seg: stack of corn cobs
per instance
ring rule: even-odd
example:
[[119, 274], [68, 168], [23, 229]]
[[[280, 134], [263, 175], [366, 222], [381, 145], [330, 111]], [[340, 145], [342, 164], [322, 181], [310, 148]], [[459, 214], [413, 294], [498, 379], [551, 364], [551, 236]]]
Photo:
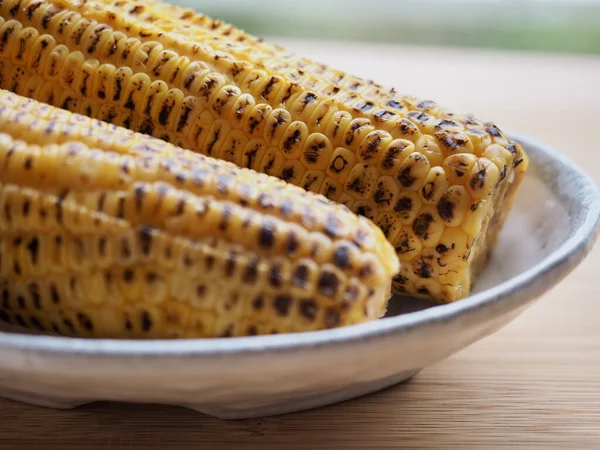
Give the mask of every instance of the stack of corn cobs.
[[421, 296], [447, 303], [467, 296], [477, 272], [483, 267], [527, 168], [527, 156], [493, 124], [446, 111], [433, 102], [420, 100], [290, 53], [221, 22], [181, 8], [151, 0], [1, 0], [0, 12], [0, 319], [9, 323], [69, 335], [105, 337], [214, 337], [295, 332], [336, 327], [376, 319], [384, 313], [391, 292]]

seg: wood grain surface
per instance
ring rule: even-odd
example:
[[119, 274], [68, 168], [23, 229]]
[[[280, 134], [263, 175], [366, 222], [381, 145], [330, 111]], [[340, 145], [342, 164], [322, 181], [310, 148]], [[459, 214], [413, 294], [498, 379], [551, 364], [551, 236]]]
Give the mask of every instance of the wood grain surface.
[[[432, 448], [600, 448], [600, 248], [596, 248], [585, 262], [563, 282], [508, 327], [443, 362], [424, 370], [412, 381], [363, 398], [307, 412], [259, 420], [223, 421], [181, 408], [149, 405], [93, 404], [68, 411], [57, 411], [0, 400], [0, 449], [129, 449], [222, 449], [237, 448], [253, 449]], [[473, 112], [483, 119], [491, 119], [506, 129], [538, 138], [564, 151], [600, 181], [600, 58], [516, 53], [487, 53], [470, 51], [293, 41], [283, 44], [314, 58], [394, 86], [407, 93], [430, 98], [461, 112]]]

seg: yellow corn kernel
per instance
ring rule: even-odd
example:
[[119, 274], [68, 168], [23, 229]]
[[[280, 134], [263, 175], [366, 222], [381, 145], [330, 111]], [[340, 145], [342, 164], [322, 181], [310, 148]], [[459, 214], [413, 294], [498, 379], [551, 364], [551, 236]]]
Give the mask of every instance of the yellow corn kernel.
[[381, 212], [378, 216], [373, 219], [375, 224], [381, 229], [387, 239], [392, 243], [402, 227], [402, 222], [397, 218], [397, 214], [393, 212]]
[[400, 164], [405, 160], [407, 156], [415, 151], [415, 145], [410, 141], [403, 139], [397, 139], [392, 141], [382, 153], [377, 166], [379, 171], [383, 174], [390, 175], [396, 173]]
[[504, 177], [508, 168], [512, 163], [513, 159], [513, 155], [505, 148], [497, 144], [493, 144], [488, 146], [482, 154], [482, 157], [487, 159], [493, 162], [496, 166], [500, 172], [500, 174], [504, 173]]
[[461, 261], [466, 265], [470, 244], [467, 234], [461, 227], [447, 227], [444, 231], [435, 249], [439, 254], [439, 265], [444, 268], [446, 268], [445, 272], [451, 269], [447, 267], [457, 261]]
[[356, 201], [349, 202], [349, 205], [347, 205], [351, 211], [357, 214], [367, 218], [370, 220], [375, 220], [376, 214], [375, 208], [371, 204], [368, 200], [358, 200]]
[[474, 147], [468, 135], [464, 132], [460, 131], [461, 132], [442, 130], [435, 133], [435, 136], [440, 144], [440, 147], [445, 154], [468, 153], [473, 153]]
[[346, 185], [346, 190], [354, 199], [368, 199], [375, 187], [378, 173], [375, 167], [367, 164], [356, 164], [350, 173]]
[[455, 185], [448, 188], [442, 195], [437, 204], [437, 211], [440, 217], [447, 226], [454, 227], [459, 226], [462, 222], [465, 215], [470, 206], [470, 197], [466, 189], [462, 186]]
[[490, 202], [486, 200], [478, 200], [471, 204], [466, 212], [462, 222], [461, 227], [473, 238], [479, 234], [483, 224], [489, 213]]
[[444, 224], [436, 210], [432, 207], [427, 206], [421, 209], [414, 221], [412, 228], [416, 236], [422, 241], [424, 246], [429, 247], [435, 247], [439, 241], [444, 230]]
[[422, 135], [417, 141], [415, 145], [416, 151], [426, 156], [429, 162], [430, 166], [434, 167], [441, 165], [444, 159], [444, 153], [437, 140], [433, 136], [429, 135]]
[[352, 152], [345, 148], [339, 147], [332, 153], [331, 160], [326, 170], [327, 175], [333, 179], [341, 183], [345, 182], [356, 162], [356, 156]]
[[307, 170], [304, 174], [302, 179], [298, 185], [304, 189], [315, 193], [321, 192], [321, 187], [325, 179], [326, 175], [322, 171], [314, 170]]
[[298, 160], [287, 160], [281, 167], [280, 171], [274, 175], [283, 180], [289, 183], [296, 185], [303, 179], [304, 175], [307, 171], [304, 165]]
[[309, 135], [304, 144], [304, 147], [300, 159], [306, 168], [313, 170], [325, 171], [330, 162], [333, 151], [331, 144], [326, 136], [320, 133], [314, 133]]
[[328, 177], [326, 177], [323, 183], [319, 192], [321, 194], [328, 199], [333, 201], [337, 201], [340, 197], [343, 192], [343, 185], [334, 180]]
[[286, 158], [291, 159], [298, 159], [300, 156], [304, 147], [305, 142], [309, 135], [308, 128], [303, 122], [295, 121], [290, 124], [283, 134], [281, 142], [281, 148]]
[[404, 226], [399, 232], [393, 242], [394, 247], [401, 261], [409, 261], [418, 256], [422, 250], [423, 246], [420, 240], [414, 232], [411, 227]]
[[383, 150], [387, 148], [392, 139], [391, 135], [384, 131], [375, 130], [366, 135], [359, 146], [357, 153], [359, 162], [370, 163], [374, 163], [381, 158], [380, 157]]
[[405, 191], [400, 193], [393, 209], [396, 215], [398, 221], [404, 224], [409, 225], [413, 223], [423, 204], [421, 197], [415, 191]]
[[371, 199], [374, 206], [380, 211], [388, 211], [393, 209], [394, 205], [396, 205], [398, 197], [400, 194], [400, 189], [392, 176], [383, 176], [377, 181], [376, 186]]
[[479, 158], [474, 164], [469, 174], [466, 186], [466, 188], [471, 196], [475, 199], [484, 199], [490, 196], [500, 177], [500, 172], [497, 166], [489, 160], [485, 158]]
[[443, 168], [439, 166], [436, 166], [431, 169], [428, 174], [423, 185], [419, 191], [419, 193], [425, 204], [436, 204], [442, 196], [445, 190], [448, 188], [449, 184], [446, 174]]
[[473, 143], [475, 156], [481, 156], [483, 152], [492, 142], [491, 136], [484, 130], [478, 127], [471, 126], [466, 129], [466, 133], [470, 141]]
[[430, 165], [427, 158], [423, 154], [416, 152], [412, 153], [399, 165], [398, 170], [395, 176], [402, 188], [415, 191], [421, 187], [430, 169]]

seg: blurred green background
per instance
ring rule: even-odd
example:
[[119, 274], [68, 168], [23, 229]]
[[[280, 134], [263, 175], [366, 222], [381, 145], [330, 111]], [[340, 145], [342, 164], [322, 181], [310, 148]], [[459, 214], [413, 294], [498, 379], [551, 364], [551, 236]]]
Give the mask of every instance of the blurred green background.
[[295, 0], [170, 0], [234, 24], [255, 35], [386, 42], [414, 44], [440, 45], [600, 54], [600, 0]]

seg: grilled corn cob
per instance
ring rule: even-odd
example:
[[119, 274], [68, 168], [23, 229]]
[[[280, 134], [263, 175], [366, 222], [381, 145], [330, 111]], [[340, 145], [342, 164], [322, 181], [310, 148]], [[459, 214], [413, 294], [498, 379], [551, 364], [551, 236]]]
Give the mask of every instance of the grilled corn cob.
[[494, 124], [449, 112], [430, 100], [421, 100], [297, 56], [244, 33], [234, 27], [181, 8], [154, 1], [4, 0], [0, 6], [0, 86], [26, 96], [157, 137], [179, 146], [275, 176], [340, 203], [376, 222], [394, 246], [403, 266], [394, 280], [394, 290], [450, 302], [468, 295], [472, 282], [492, 247], [527, 167], [527, 158], [520, 146], [507, 138]]
[[73, 335], [119, 337], [199, 337], [278, 333], [330, 328], [377, 318], [384, 312], [394, 273], [399, 269], [393, 249], [376, 225], [339, 205], [277, 179], [175, 147], [166, 142], [30, 100], [5, 91], [0, 92], [0, 318], [11, 323]]

